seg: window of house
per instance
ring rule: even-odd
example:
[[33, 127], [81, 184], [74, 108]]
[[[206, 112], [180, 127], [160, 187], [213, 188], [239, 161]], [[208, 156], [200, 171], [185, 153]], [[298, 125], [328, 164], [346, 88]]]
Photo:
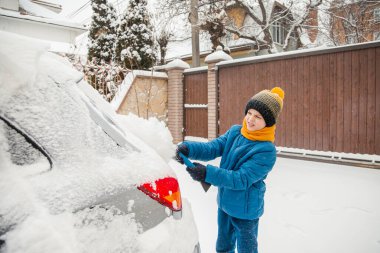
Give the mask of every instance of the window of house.
[[380, 8], [376, 8], [375, 10], [374, 8], [374, 21], [376, 22], [380, 22]]
[[347, 35], [347, 43], [349, 44], [353, 44], [358, 43], [358, 40], [356, 35], [354, 34], [350, 34], [352, 35]]
[[355, 31], [355, 28], [357, 24], [357, 21], [358, 17], [354, 16], [354, 14], [350, 12], [347, 18], [347, 21], [343, 21], [345, 22], [343, 23], [346, 35], [346, 40], [347, 44], [353, 44], [358, 43], [358, 36]]
[[273, 22], [273, 23], [271, 27], [271, 31], [272, 37], [274, 42], [281, 44], [284, 44], [285, 36], [285, 29], [283, 25], [279, 22], [277, 21]]
[[380, 32], [374, 32], [373, 35], [373, 40], [380, 40]]

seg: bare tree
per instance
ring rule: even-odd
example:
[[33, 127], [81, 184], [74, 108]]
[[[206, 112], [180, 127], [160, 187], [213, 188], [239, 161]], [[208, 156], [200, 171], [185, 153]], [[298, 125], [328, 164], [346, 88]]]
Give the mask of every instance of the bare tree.
[[334, 45], [338, 45], [367, 42], [373, 40], [373, 33], [377, 30], [379, 32], [380, 24], [380, 20], [376, 20], [374, 16], [374, 9], [380, 8], [380, 1], [373, 1], [363, 0], [347, 3], [348, 1], [336, 0], [331, 2], [330, 8], [327, 10], [330, 17], [328, 24], [330, 28], [330, 38]]
[[[380, 33], [379, 13], [375, 18], [374, 9], [380, 8], [380, 0], [357, 0], [353, 1], [341, 0], [286, 0], [282, 1], [268, 0], [199, 0], [199, 28], [204, 32], [208, 33], [213, 48], [219, 45], [226, 46], [237, 43], [237, 39], [254, 44], [253, 49], [258, 52], [266, 49], [268, 53], [274, 53], [279, 50], [284, 51], [307, 47], [313, 47], [321, 45], [337, 45], [366, 42], [378, 38]], [[173, 13], [182, 14], [186, 13], [189, 0], [184, 1], [176, 0], [168, 0], [167, 8], [174, 7]]]
[[[226, 35], [231, 34], [236, 38], [244, 39], [253, 42], [256, 46], [256, 50], [259, 51], [266, 48], [270, 54], [277, 51], [274, 43], [281, 45], [285, 51], [288, 46], [290, 38], [296, 38], [296, 34], [309, 17], [310, 10], [317, 8], [322, 2], [322, 0], [306, 0], [302, 1], [302, 9], [296, 12], [292, 11], [300, 7], [299, 1], [287, 1], [285, 5], [280, 5], [277, 1], [269, 0], [199, 0], [199, 26], [201, 30], [205, 31], [209, 34], [213, 50], [219, 45], [225, 47], [223, 41], [226, 41]], [[175, 13], [182, 14], [186, 11], [186, 1], [169, 0], [170, 4], [177, 9]], [[238, 9], [242, 10], [241, 14], [244, 21], [243, 24], [238, 24], [236, 18], [232, 13], [234, 9]]]
[[282, 45], [282, 49], [286, 50], [289, 44], [289, 40], [292, 38], [297, 39], [297, 35], [309, 17], [310, 11], [318, 7], [322, 2], [322, 0], [294, 1], [287, 1], [285, 6], [274, 1], [256, 0], [258, 1], [234, 0], [229, 2], [228, 9], [238, 8], [242, 9], [251, 22], [247, 22], [242, 26], [237, 26], [232, 17], [230, 19], [230, 23], [226, 27], [227, 31], [241, 38], [253, 41], [256, 45], [256, 51], [267, 49], [270, 54], [277, 51], [274, 43]]
[[169, 42], [176, 42], [185, 41], [191, 37], [190, 29], [191, 30], [190, 22], [186, 22], [189, 15], [189, 8], [190, 0], [184, 0], [181, 1], [177, 0], [168, 0], [166, 1], [159, 1], [157, 6], [155, 14], [153, 20], [155, 31], [156, 41], [158, 46], [160, 58], [160, 64], [165, 64], [167, 51], [167, 46]]
[[152, 15], [151, 19], [153, 24], [154, 30], [154, 35], [155, 39], [158, 49], [158, 54], [159, 64], [164, 65], [166, 60], [167, 46], [169, 42], [175, 38], [176, 29], [175, 25], [175, 21], [176, 15], [173, 15], [170, 10], [166, 10], [166, 1], [159, 1], [157, 7], [157, 11]]

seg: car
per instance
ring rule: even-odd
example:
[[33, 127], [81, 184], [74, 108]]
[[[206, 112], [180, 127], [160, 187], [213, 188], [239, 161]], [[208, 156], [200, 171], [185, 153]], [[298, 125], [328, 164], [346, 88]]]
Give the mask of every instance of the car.
[[48, 51], [48, 45], [38, 40], [6, 32], [0, 32], [0, 238], [0, 252], [188, 252], [193, 253], [200, 252], [197, 230], [189, 202], [181, 197], [180, 187], [174, 171], [154, 149], [119, 123], [111, 107], [83, 78], [81, 73], [73, 69], [64, 58]]

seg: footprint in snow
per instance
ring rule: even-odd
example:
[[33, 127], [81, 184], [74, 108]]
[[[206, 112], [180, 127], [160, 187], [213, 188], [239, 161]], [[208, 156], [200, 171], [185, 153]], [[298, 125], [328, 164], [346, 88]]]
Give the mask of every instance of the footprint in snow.
[[308, 195], [304, 192], [285, 192], [287, 193], [283, 193], [282, 196], [290, 200], [299, 200], [306, 199], [304, 198]]
[[300, 228], [291, 224], [287, 224], [289, 223], [285, 224], [284, 223], [284, 227], [290, 231], [290, 232], [303, 235], [304, 236], [307, 234]]
[[326, 209], [315, 210], [311, 210], [310, 213], [314, 215], [325, 215], [330, 213], [334, 211], [334, 209], [332, 208], [324, 208]]
[[364, 213], [371, 214], [372, 212], [366, 209], [357, 207], [345, 207], [344, 210], [347, 211], [351, 211]]

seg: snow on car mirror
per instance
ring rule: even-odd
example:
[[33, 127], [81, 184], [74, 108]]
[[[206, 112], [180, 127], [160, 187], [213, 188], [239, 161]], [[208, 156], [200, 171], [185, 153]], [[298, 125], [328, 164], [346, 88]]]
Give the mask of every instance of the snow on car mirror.
[[33, 141], [33, 139], [20, 129], [16, 128], [11, 122], [4, 117], [0, 116], [0, 131], [1, 139], [4, 139], [6, 143], [6, 148], [5, 152], [9, 153], [10, 160], [13, 164], [17, 165], [23, 168], [22, 173], [25, 176], [38, 174], [50, 170], [52, 167], [52, 162], [46, 151], [39, 145]]

